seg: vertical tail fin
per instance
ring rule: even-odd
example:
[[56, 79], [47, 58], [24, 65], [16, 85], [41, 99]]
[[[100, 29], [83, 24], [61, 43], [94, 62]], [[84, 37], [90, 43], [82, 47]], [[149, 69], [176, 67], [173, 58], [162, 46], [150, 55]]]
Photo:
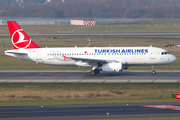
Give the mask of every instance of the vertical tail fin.
[[37, 46], [24, 31], [17, 23], [16, 21], [7, 21], [8, 26], [12, 42], [14, 49], [22, 49], [37, 48], [42, 48], [38, 46]]

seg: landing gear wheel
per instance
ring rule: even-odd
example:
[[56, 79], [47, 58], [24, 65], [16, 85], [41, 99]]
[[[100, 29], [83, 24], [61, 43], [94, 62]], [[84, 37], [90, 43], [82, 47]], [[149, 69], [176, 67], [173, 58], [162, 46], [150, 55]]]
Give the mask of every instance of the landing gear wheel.
[[154, 69], [152, 72], [152, 75], [155, 75], [156, 73], [156, 71]]
[[91, 70], [90, 74], [93, 76], [96, 74], [94, 70]]
[[99, 74], [101, 72], [97, 69], [93, 71], [95, 71], [95, 74]]
[[152, 76], [153, 75], [157, 74], [156, 73], [155, 69], [154, 71], [154, 66], [151, 66], [152, 70], [151, 74], [152, 72]]

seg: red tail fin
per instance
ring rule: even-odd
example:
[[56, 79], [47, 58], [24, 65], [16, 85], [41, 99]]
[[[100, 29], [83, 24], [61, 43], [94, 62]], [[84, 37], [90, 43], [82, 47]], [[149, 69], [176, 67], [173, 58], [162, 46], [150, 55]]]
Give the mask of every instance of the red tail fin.
[[37, 46], [24, 31], [17, 23], [16, 21], [7, 21], [8, 27], [9, 27], [9, 31], [11, 36], [12, 42], [14, 49], [21, 49], [36, 48], [40, 48], [42, 47]]

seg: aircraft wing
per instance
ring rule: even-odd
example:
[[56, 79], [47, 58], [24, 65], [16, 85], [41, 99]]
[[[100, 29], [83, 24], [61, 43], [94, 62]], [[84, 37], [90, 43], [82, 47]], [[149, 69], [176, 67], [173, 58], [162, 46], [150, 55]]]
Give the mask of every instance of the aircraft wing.
[[72, 57], [68, 57], [68, 59], [77, 60], [87, 62], [99, 62], [104, 63], [117, 62], [116, 60], [108, 60], [100, 59], [96, 59], [84, 58], [80, 58]]

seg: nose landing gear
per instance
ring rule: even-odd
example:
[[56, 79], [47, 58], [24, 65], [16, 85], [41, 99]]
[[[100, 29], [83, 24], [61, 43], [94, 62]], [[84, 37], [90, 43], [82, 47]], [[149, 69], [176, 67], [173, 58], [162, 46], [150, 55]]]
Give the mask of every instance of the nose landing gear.
[[152, 72], [152, 76], [153, 75], [157, 74], [156, 73], [155, 69], [154, 71], [154, 66], [151, 66], [152, 70], [151, 74]]

